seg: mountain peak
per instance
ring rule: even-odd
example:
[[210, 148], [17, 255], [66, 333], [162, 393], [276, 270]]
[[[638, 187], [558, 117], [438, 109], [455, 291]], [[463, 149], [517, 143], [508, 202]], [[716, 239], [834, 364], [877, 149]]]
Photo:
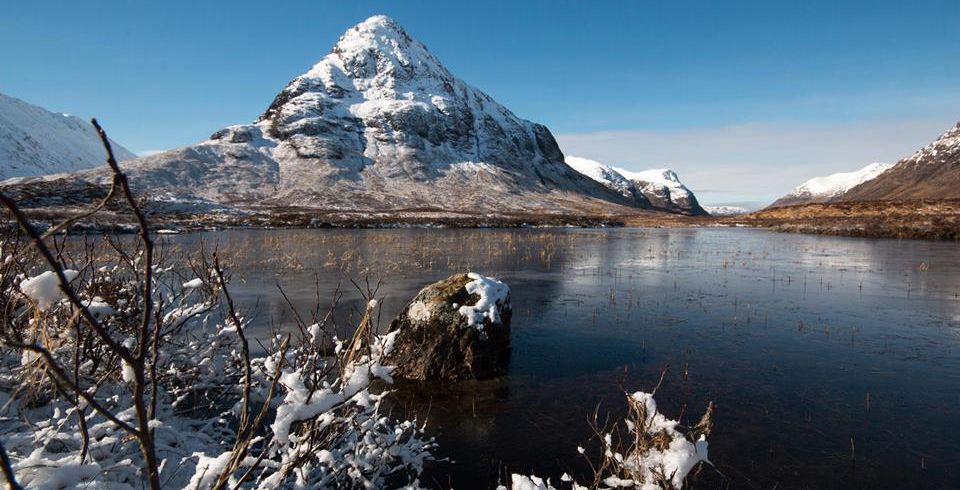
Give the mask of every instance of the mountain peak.
[[[249, 142], [278, 162], [281, 174], [298, 176], [278, 184], [286, 194], [275, 198], [318, 205], [318, 199], [307, 197], [322, 195], [324, 205], [341, 207], [379, 199], [378, 205], [458, 206], [475, 197], [499, 204], [503, 201], [480, 194], [478, 180], [496, 181], [500, 194], [530, 192], [542, 194], [562, 190], [627, 205], [633, 202], [580, 175], [564, 163], [562, 153], [548, 128], [519, 118], [488, 95], [452, 75], [428, 49], [387, 16], [374, 16], [346, 30], [331, 51], [308, 71], [290, 82], [253, 126], [217, 132], [211, 142]], [[447, 187], [453, 197], [441, 199], [440, 188]], [[472, 198], [463, 188], [479, 190]], [[391, 188], [399, 195], [391, 195], [386, 189]]]
[[960, 151], [960, 121], [957, 125], [949, 129], [941, 135], [933, 142], [918, 151], [913, 155], [904, 160], [914, 163], [927, 162], [933, 160], [939, 160], [948, 155], [957, 155]]
[[348, 33], [353, 32], [375, 33], [376, 32], [384, 33], [389, 32], [405, 34], [404, 29], [395, 21], [391, 18], [385, 15], [374, 15], [359, 23], [346, 32]]
[[425, 45], [414, 39], [396, 22], [389, 17], [378, 15], [367, 19], [344, 32], [329, 54], [314, 65], [307, 72], [291, 81], [258, 121], [275, 120], [279, 117], [299, 119], [304, 116], [310, 117], [326, 112], [340, 102], [359, 102], [363, 100], [402, 100], [421, 99], [429, 95], [449, 96], [459, 83], [427, 49]]
[[408, 49], [414, 44], [419, 44], [396, 22], [387, 16], [377, 15], [363, 21], [343, 33], [332, 50], [333, 53], [343, 56], [360, 51], [372, 49], [378, 51], [395, 51]]

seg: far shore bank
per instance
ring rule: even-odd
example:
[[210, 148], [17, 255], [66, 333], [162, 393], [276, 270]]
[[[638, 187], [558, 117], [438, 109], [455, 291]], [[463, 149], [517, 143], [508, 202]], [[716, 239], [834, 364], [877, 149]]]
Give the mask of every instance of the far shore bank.
[[[407, 209], [384, 211], [358, 211], [291, 209], [254, 210], [246, 212], [154, 215], [151, 220], [157, 229], [184, 232], [227, 228], [494, 228], [571, 227], [593, 228], [610, 227], [703, 227], [714, 226], [763, 228], [785, 232], [873, 238], [960, 240], [960, 200], [940, 200], [936, 201], [879, 201], [807, 204], [766, 209], [743, 215], [723, 217], [691, 216], [648, 210], [629, 213], [589, 214], [506, 213], [502, 214], [475, 213], [434, 209]], [[120, 212], [100, 213], [96, 220], [83, 220], [74, 226], [74, 231], [99, 231], [122, 232], [134, 229], [132, 217]], [[81, 208], [33, 208], [25, 211], [36, 223], [52, 223], [81, 214]]]

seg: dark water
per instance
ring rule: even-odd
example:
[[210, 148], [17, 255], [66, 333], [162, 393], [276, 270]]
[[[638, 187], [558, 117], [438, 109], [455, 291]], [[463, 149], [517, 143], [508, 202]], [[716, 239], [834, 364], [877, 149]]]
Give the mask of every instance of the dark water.
[[423, 483], [455, 488], [490, 488], [508, 472], [531, 472], [556, 479], [565, 471], [584, 475], [588, 469], [575, 448], [590, 439], [589, 418], [595, 408], [615, 416], [625, 411], [621, 390], [651, 389], [665, 366], [669, 369], [657, 397], [663, 413], [693, 424], [711, 400], [718, 404], [717, 429], [710, 439], [710, 456], [722, 476], [715, 472], [699, 481], [704, 488], [960, 488], [960, 250], [955, 243], [858, 239], [780, 234], [755, 229], [705, 229], [513, 230], [273, 230], [235, 231], [171, 237], [170, 241], [193, 247], [201, 238], [234, 256], [234, 293], [245, 307], [257, 309], [257, 328], [291, 325], [289, 312], [275, 285], [281, 284], [293, 303], [304, 313], [316, 302], [316, 282], [325, 302], [339, 282], [346, 284], [340, 322], [360, 301], [348, 280], [366, 275], [384, 280], [379, 292], [385, 325], [424, 284], [467, 269], [499, 277], [510, 285], [514, 309], [510, 375], [498, 380], [447, 385], [396, 385], [395, 411], [418, 415], [441, 445], [437, 455], [454, 461], [434, 465]]

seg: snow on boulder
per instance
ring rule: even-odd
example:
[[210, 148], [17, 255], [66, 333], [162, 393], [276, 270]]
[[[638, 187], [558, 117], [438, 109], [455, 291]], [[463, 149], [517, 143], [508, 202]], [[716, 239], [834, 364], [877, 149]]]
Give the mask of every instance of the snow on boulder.
[[485, 379], [504, 374], [509, 355], [511, 309], [508, 286], [502, 282], [476, 273], [460, 273], [427, 286], [418, 293], [390, 325], [390, 332], [396, 332], [396, 341], [386, 363], [398, 366], [392, 375], [413, 380], [448, 380]]

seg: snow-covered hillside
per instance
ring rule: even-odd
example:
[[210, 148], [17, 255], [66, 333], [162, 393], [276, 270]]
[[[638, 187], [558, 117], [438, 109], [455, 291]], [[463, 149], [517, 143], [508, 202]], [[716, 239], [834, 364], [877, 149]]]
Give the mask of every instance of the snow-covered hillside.
[[672, 169], [651, 169], [638, 172], [629, 171], [619, 168], [614, 169], [634, 183], [638, 189], [655, 207], [675, 212], [680, 212], [686, 214], [699, 215], [706, 214], [694, 195], [680, 180], [678, 176]]
[[816, 177], [805, 182], [773, 203], [771, 207], [817, 202], [824, 202], [839, 196], [856, 186], [877, 177], [893, 166], [890, 164], [875, 162], [855, 171], [838, 173], [820, 177]]
[[628, 197], [632, 197], [640, 206], [651, 206], [658, 209], [685, 214], [701, 215], [706, 213], [697, 201], [693, 193], [683, 185], [674, 171], [667, 169], [646, 170], [641, 172], [634, 172], [610, 166], [594, 160], [567, 155], [566, 162], [574, 169], [608, 188]]
[[[0, 93], [0, 180], [13, 177], [36, 176], [87, 169], [105, 164], [106, 155], [95, 130], [89, 122], [73, 116], [53, 112]], [[111, 142], [117, 158], [121, 160], [136, 158], [133, 154], [115, 142]]]
[[874, 200], [960, 199], [960, 123], [958, 123], [931, 143], [910, 156], [901, 160], [891, 168], [875, 178], [853, 187], [837, 199], [847, 201]]
[[[149, 193], [235, 205], [286, 206], [340, 210], [436, 209], [474, 211], [530, 211], [548, 209], [563, 212], [594, 212], [613, 203], [631, 206], [635, 202], [585, 177], [569, 167], [548, 128], [519, 118], [482, 92], [454, 77], [425, 47], [391, 19], [376, 15], [346, 31], [327, 56], [287, 85], [254, 124], [227, 127], [198, 144], [138, 159], [125, 165], [134, 185]], [[62, 177], [105, 185], [109, 177], [103, 169]]]
[[565, 162], [574, 169], [582, 174], [627, 197], [634, 199], [638, 193], [635, 184], [611, 167], [595, 160], [568, 155], [565, 158]]

